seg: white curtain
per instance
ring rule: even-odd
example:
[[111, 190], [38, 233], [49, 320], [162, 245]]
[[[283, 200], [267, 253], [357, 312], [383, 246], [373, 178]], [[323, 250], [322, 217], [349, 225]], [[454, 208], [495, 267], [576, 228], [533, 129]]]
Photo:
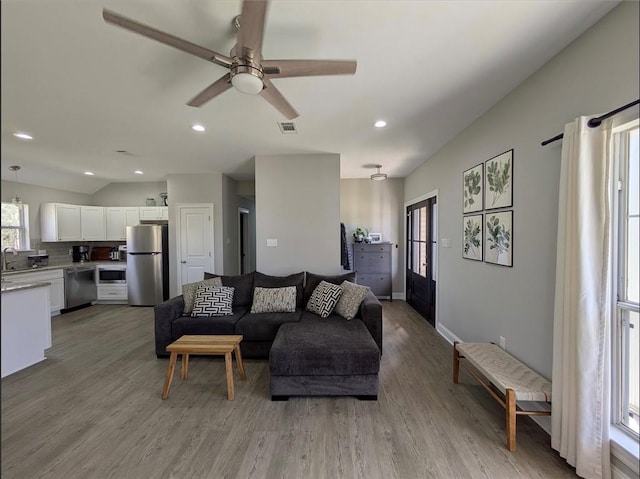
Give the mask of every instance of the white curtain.
[[611, 120], [604, 121], [600, 127], [592, 128], [587, 126], [588, 117], [581, 117], [565, 126], [561, 163], [554, 323], [552, 387], [552, 447], [576, 469], [577, 474], [586, 478], [610, 478], [609, 423], [610, 419], [610, 330], [612, 311], [610, 282], [611, 278], [612, 218], [613, 201], [611, 179], [613, 168], [611, 156]]

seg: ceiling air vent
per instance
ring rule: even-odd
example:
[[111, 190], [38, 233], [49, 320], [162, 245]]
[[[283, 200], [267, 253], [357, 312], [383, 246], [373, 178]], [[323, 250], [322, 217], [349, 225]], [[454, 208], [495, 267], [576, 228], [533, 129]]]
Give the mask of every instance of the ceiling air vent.
[[279, 127], [282, 133], [285, 134], [296, 134], [297, 132], [296, 127], [294, 122], [278, 122]]

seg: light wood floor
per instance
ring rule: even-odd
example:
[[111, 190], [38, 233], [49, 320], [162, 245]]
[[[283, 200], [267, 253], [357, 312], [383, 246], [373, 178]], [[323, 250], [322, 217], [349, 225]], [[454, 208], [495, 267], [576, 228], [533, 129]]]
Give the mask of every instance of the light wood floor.
[[454, 387], [451, 378], [451, 346], [402, 301], [384, 302], [384, 352], [381, 365], [379, 401], [373, 403], [349, 398], [293, 398], [286, 402], [271, 402], [267, 360], [245, 360], [247, 382], [236, 381], [235, 400], [227, 401], [224, 362], [221, 358], [191, 357], [188, 381], [176, 377], [168, 400], [160, 399], [167, 361], [156, 359], [154, 352], [152, 309], [121, 306], [95, 306], [53, 318], [53, 344], [45, 361], [2, 380], [2, 477], [8, 479], [53, 478], [312, 478], [420, 479], [425, 478], [553, 478], [576, 477], [572, 469], [551, 449], [549, 437], [528, 418], [518, 418], [516, 453], [505, 450], [504, 411], [463, 371], [460, 384]]

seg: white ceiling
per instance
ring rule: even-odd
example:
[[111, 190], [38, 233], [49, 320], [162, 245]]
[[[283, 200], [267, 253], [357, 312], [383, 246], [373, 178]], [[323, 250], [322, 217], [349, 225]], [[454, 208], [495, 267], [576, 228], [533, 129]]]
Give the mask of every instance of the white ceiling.
[[[193, 96], [227, 71], [223, 68], [102, 21], [102, 7], [227, 55], [236, 41], [230, 22], [240, 11], [240, 1], [186, 0], [2, 0], [1, 9], [2, 179], [16, 179], [8, 165], [22, 165], [18, 181], [90, 194], [112, 182], [161, 181], [167, 174], [219, 171], [239, 180], [253, 178], [253, 155], [329, 152], [341, 154], [341, 177], [365, 178], [375, 171], [365, 166], [379, 163], [392, 178], [405, 176], [619, 3], [587, 0], [435, 1], [361, 0], [337, 1], [274, 1], [269, 5], [263, 51], [265, 59], [357, 59], [358, 67], [355, 76], [292, 78], [273, 81], [298, 112], [298, 135], [282, 135], [276, 123], [285, 119], [260, 96], [247, 96], [232, 89], [197, 109], [185, 105]], [[35, 136], [33, 141], [19, 140], [12, 134], [23, 130]], [[198, 122], [206, 125], [206, 133], [195, 133], [189, 126]], [[389, 122], [386, 129], [374, 129], [373, 122], [381, 118]], [[85, 170], [96, 172], [93, 178], [81, 174]], [[146, 173], [142, 176], [132, 174], [137, 167]]]

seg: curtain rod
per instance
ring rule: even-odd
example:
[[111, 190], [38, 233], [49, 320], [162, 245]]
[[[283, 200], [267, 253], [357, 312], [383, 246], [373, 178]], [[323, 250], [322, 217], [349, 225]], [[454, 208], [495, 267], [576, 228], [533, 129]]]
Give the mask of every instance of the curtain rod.
[[[615, 115], [640, 103], [640, 99], [639, 99], [620, 107], [605, 114], [599, 117], [595, 117], [590, 119], [587, 123], [589, 127], [594, 128], [600, 126], [603, 120], [607, 119]], [[551, 143], [563, 138], [563, 133], [560, 134], [553, 137], [542, 142], [541, 141], [541, 146], [545, 146]]]

